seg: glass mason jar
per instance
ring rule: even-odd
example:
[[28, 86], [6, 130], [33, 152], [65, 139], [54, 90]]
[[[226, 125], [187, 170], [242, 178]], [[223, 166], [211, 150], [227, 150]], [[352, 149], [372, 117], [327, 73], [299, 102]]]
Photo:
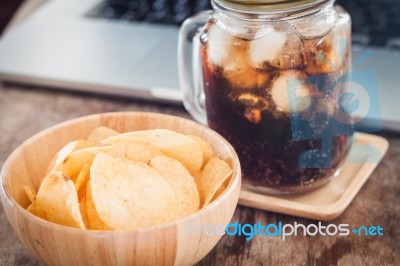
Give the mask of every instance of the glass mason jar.
[[350, 17], [343, 8], [334, 5], [332, 0], [288, 0], [284, 1], [268, 0], [211, 0], [214, 11], [203, 12], [187, 20], [181, 28], [178, 51], [178, 66], [185, 107], [196, 120], [205, 123], [225, 137], [237, 151], [241, 162], [244, 187], [263, 193], [299, 193], [314, 189], [324, 184], [336, 175], [350, 148], [353, 131], [351, 115], [346, 110], [346, 80], [350, 71], [351, 51], [351, 24]]

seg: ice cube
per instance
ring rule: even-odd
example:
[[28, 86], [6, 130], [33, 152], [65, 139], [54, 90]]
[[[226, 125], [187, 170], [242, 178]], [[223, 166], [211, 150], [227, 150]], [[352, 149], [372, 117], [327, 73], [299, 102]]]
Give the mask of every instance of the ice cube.
[[333, 54], [332, 39], [330, 35], [317, 39], [309, 40], [304, 40], [305, 52], [307, 60], [306, 68], [306, 72], [311, 75], [320, 75], [329, 73], [335, 71], [337, 63]]
[[346, 61], [350, 58], [350, 48], [351, 42], [350, 31], [351, 33], [350, 24], [350, 16], [339, 9], [336, 16], [336, 23], [329, 33], [320, 38], [304, 40], [305, 53], [307, 58], [306, 72], [311, 75], [320, 75], [338, 71], [346, 71], [350, 62]]
[[238, 95], [240, 96], [236, 99], [245, 106], [243, 115], [248, 121], [256, 124], [260, 122], [262, 118], [262, 111], [266, 110], [269, 106], [267, 100], [264, 98], [260, 96], [250, 93], [245, 93]]
[[286, 22], [284, 23], [280, 23], [279, 28], [280, 31], [284, 31], [286, 35], [286, 41], [282, 48], [275, 58], [270, 62], [271, 65], [282, 70], [297, 69], [302, 68], [305, 64], [305, 58], [303, 45], [301, 40], [298, 34], [291, 26], [291, 25]]
[[329, 9], [324, 12], [318, 12], [314, 14], [309, 16], [305, 16], [295, 19], [288, 21], [293, 27], [300, 35], [304, 39], [310, 39], [319, 38], [325, 36], [329, 32], [330, 32], [335, 23], [335, 12], [333, 9]]
[[253, 68], [249, 67], [246, 71], [235, 75], [229, 75], [227, 72], [225, 75], [228, 80], [233, 87], [239, 89], [248, 89], [265, 88], [270, 79], [269, 80], [269, 75], [266, 73], [262, 73]]
[[233, 36], [238, 37], [238, 38], [247, 40], [254, 39], [254, 37], [258, 27], [252, 23], [244, 23], [243, 21], [233, 18], [228, 18], [228, 15], [221, 20], [221, 22], [224, 26], [224, 30]]
[[249, 121], [255, 124], [257, 124], [261, 121], [262, 117], [261, 114], [261, 110], [257, 109], [247, 109], [246, 107], [244, 114], [245, 118]]
[[233, 37], [227, 33], [217, 25], [213, 23], [208, 30], [208, 59], [216, 65], [221, 66], [223, 62], [229, 58], [230, 54], [230, 49], [226, 49], [233, 43]]
[[[302, 112], [306, 110], [310, 107], [312, 102], [311, 93], [311, 89], [309, 85], [305, 82], [304, 78], [306, 77], [305, 74], [299, 71], [287, 71], [285, 72], [281, 72], [280, 76], [272, 82], [271, 95], [272, 99], [275, 104], [278, 111], [287, 113], [292, 112]], [[295, 91], [293, 96], [289, 95], [292, 89], [292, 84]]]
[[274, 25], [274, 27], [266, 27], [258, 31], [263, 33], [255, 36], [261, 35], [262, 37], [251, 41], [247, 52], [249, 64], [254, 68], [269, 70], [270, 66], [284, 70], [290, 69], [301, 68], [304, 64], [304, 58], [302, 43], [300, 38], [297, 33], [293, 29], [287, 22]]
[[[222, 29], [218, 24], [212, 24], [208, 31], [208, 63], [211, 64], [210, 68], [217, 66], [222, 69], [224, 75], [231, 83], [237, 87], [252, 87], [256, 82], [253, 78], [254, 74], [249, 72], [251, 68], [247, 62], [247, 58], [245, 53], [247, 49], [247, 41], [236, 37], [230, 34], [224, 29]], [[247, 72], [250, 73], [243, 74]]]
[[226, 70], [230, 70], [229, 68], [236, 62], [234, 61], [239, 61], [239, 65], [245, 58], [242, 59], [240, 54], [241, 50], [245, 51], [246, 42], [228, 33], [217, 24], [210, 25], [208, 32], [208, 59], [214, 64], [221, 67], [226, 67]]
[[245, 54], [246, 48], [246, 42], [242, 40], [237, 41], [236, 39], [232, 46], [229, 47], [229, 46], [224, 49], [229, 50], [230, 55], [222, 62], [220, 66], [222, 67], [225, 77], [229, 78], [230, 77], [238, 76], [243, 73], [248, 72], [251, 68], [248, 64]]
[[250, 43], [247, 51], [249, 62], [249, 64], [253, 67], [260, 69], [264, 68], [266, 62], [272, 62], [276, 58], [278, 54], [282, 49], [286, 41], [286, 33], [277, 31], [271, 27], [267, 28], [258, 31], [262, 31], [263, 36], [257, 39], [250, 41]]
[[260, 102], [263, 106], [263, 100], [261, 97], [251, 93], [243, 93], [238, 96], [238, 101], [242, 103], [247, 106], [256, 106], [260, 104]]
[[336, 46], [336, 56], [340, 58], [340, 62], [342, 66], [341, 70], [347, 72], [350, 64], [351, 56], [351, 19], [348, 13], [340, 6], [336, 6], [336, 11], [337, 17], [335, 26], [332, 31], [337, 41], [334, 43]]

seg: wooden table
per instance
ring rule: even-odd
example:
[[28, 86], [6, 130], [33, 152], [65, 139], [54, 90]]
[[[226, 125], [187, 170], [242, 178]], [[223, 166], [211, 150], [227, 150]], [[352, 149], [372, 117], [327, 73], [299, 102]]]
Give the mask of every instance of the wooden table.
[[[388, 153], [345, 212], [338, 218], [330, 223], [336, 224], [347, 223], [350, 227], [378, 225], [384, 228], [384, 236], [379, 237], [365, 236], [320, 236], [310, 237], [303, 236], [289, 237], [284, 241], [277, 237], [257, 236], [248, 242], [243, 236], [230, 237], [225, 235], [208, 256], [201, 261], [199, 265], [400, 265], [400, 205], [400, 134], [381, 133], [391, 142]], [[85, 115], [114, 111], [150, 111], [176, 115], [189, 118], [183, 107], [151, 103], [136, 100], [64, 91], [2, 84], [0, 88], [0, 166], [2, 166], [10, 153], [27, 138], [40, 131], [59, 122]], [[0, 207], [0, 265], [41, 265], [17, 239], [4, 215], [2, 207]], [[238, 206], [232, 221], [253, 224], [259, 221], [263, 224], [281, 222], [291, 224], [297, 221], [306, 225], [318, 222], [310, 220]]]

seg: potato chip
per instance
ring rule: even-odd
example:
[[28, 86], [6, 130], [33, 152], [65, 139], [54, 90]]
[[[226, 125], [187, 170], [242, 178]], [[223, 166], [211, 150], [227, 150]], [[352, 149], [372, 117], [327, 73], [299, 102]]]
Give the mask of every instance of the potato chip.
[[86, 228], [89, 228], [89, 221], [87, 213], [86, 201], [86, 197], [85, 195], [79, 203], [80, 212], [82, 216], [83, 223], [84, 223]]
[[87, 185], [88, 180], [89, 182], [90, 174], [90, 170], [91, 162], [89, 162], [84, 165], [79, 173], [78, 177], [76, 178], [75, 185], [76, 190], [78, 194], [78, 199], [80, 203], [86, 195]]
[[113, 145], [109, 146], [109, 148], [104, 150], [105, 152], [115, 157], [120, 157], [128, 159], [133, 161], [142, 162], [148, 164], [151, 159], [157, 156], [163, 155], [160, 149], [150, 144], [146, 144], [137, 142], [133, 142], [129, 143], [117, 143]]
[[132, 229], [167, 222], [175, 219], [176, 215], [177, 200], [172, 189], [163, 177], [155, 170], [146, 164], [122, 158], [115, 158], [105, 153], [98, 153], [95, 158], [90, 169], [90, 179], [89, 183], [92, 201], [94, 206], [94, 211], [107, 226], [113, 229]]
[[182, 134], [172, 131], [164, 129], [157, 129], [155, 130], [148, 130], [129, 132], [125, 133], [105, 139], [102, 143], [109, 144], [113, 144], [121, 142], [127, 143], [134, 142], [138, 142], [153, 145], [162, 151], [163, 154], [179, 161], [188, 169], [190, 173], [194, 173], [201, 168], [203, 160], [202, 152], [198, 144], [190, 138]]
[[91, 133], [87, 139], [89, 141], [100, 142], [105, 139], [109, 137], [114, 136], [119, 134], [120, 133], [112, 129], [102, 126], [95, 128]]
[[109, 230], [113, 229], [111, 228], [104, 223], [100, 218], [94, 205], [93, 200], [90, 183], [89, 181], [87, 185], [86, 196], [85, 198], [86, 200], [85, 204], [87, 217], [88, 221], [87, 222], [89, 226], [89, 229], [98, 230]]
[[78, 197], [73, 182], [65, 175], [61, 172], [55, 171], [47, 175], [43, 181], [36, 196], [36, 208], [38, 216], [52, 222], [63, 225], [85, 229], [85, 228], [79, 208]]
[[87, 186], [88, 182], [84, 183], [86, 184], [83, 184], [77, 192], [78, 196], [78, 200], [80, 203], [85, 196], [86, 198]]
[[76, 191], [79, 191], [82, 186], [86, 184], [86, 183], [89, 179], [89, 173], [91, 164], [88, 161], [82, 168], [75, 182], [75, 185]]
[[[100, 152], [105, 152], [116, 157], [124, 157], [136, 161], [147, 163], [154, 157], [163, 154], [159, 149], [154, 146], [150, 144], [136, 143], [118, 143], [108, 146], [102, 146], [85, 148], [75, 151], [68, 155], [64, 162], [57, 166], [55, 170], [61, 171], [67, 175], [76, 183], [78, 176], [82, 169], [86, 164], [91, 164], [95, 156]], [[78, 182], [78, 189], [82, 184]]]
[[213, 201], [219, 197], [225, 190], [228, 186], [230, 181], [230, 178], [227, 178], [224, 182], [216, 192], [214, 196], [211, 201]]
[[194, 178], [190, 174], [186, 168], [178, 161], [174, 159], [164, 156], [157, 156], [151, 160], [149, 165], [160, 173], [165, 179], [171, 187], [177, 199], [177, 214], [176, 218], [184, 217], [198, 210], [200, 202], [199, 198], [199, 194]]
[[26, 210], [36, 216], [38, 216], [37, 210], [36, 207], [36, 201], [33, 202], [28, 206]]
[[225, 190], [226, 189], [226, 185], [224, 184], [222, 184], [216, 192], [211, 201], [213, 201], [219, 197]]
[[230, 166], [224, 161], [216, 157], [212, 157], [207, 163], [202, 170], [199, 175], [195, 177], [196, 182], [199, 190], [200, 198], [201, 203], [203, 207], [209, 204], [214, 197], [214, 196], [227, 179], [231, 176], [232, 170]]
[[23, 188], [28, 198], [31, 203], [26, 209], [31, 213], [37, 216], [36, 203], [36, 194], [37, 194], [35, 190], [29, 186], [23, 186]]
[[63, 172], [66, 175], [70, 177], [75, 182], [79, 174], [83, 167], [87, 164], [91, 164], [91, 163], [96, 155], [100, 152], [105, 150], [105, 147], [89, 147], [91, 148], [86, 148], [75, 151], [68, 155], [68, 156], [64, 161], [64, 162], [57, 166], [55, 170]]
[[29, 200], [32, 204], [36, 199], [36, 191], [29, 186], [23, 186], [23, 188], [25, 192], [28, 197]]
[[203, 158], [203, 167], [213, 155], [213, 151], [210, 145], [205, 141], [201, 138], [197, 136], [192, 135], [188, 135], [188, 137], [189, 137], [197, 143], [200, 147], [202, 152]]
[[121, 134], [107, 127], [97, 127], [86, 140], [71, 141], [60, 150], [53, 159], [50, 166], [51, 171], [44, 179], [37, 194], [31, 187], [25, 186], [24, 190], [31, 203], [26, 209], [33, 214], [52, 222], [77, 228], [98, 230], [131, 229], [153, 225], [171, 221], [191, 214], [220, 196], [228, 185], [232, 170], [228, 164], [217, 158], [212, 158], [213, 151], [210, 145], [200, 137], [180, 134], [166, 129], [135, 131]]
[[76, 140], [68, 143], [62, 148], [60, 149], [54, 157], [48, 168], [48, 172], [46, 173], [49, 173], [54, 170], [55, 170], [55, 167], [63, 163], [66, 158], [73, 152], [77, 150], [89, 147], [93, 147], [96, 143], [91, 141], [81, 140]]

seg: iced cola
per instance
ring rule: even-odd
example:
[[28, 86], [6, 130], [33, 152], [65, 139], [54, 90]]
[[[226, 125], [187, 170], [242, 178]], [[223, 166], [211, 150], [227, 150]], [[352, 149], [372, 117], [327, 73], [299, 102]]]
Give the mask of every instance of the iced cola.
[[230, 32], [223, 25], [212, 20], [206, 25], [200, 37], [208, 125], [221, 134], [235, 147], [240, 159], [245, 182], [250, 185], [264, 187], [283, 192], [303, 191], [304, 187], [316, 187], [334, 174], [348, 153], [352, 131], [350, 115], [344, 111], [341, 102], [343, 94], [343, 83], [349, 70], [350, 50], [350, 17], [338, 7], [333, 22], [324, 25], [312, 24], [312, 21], [282, 21], [271, 23], [252, 29], [247, 28], [242, 31], [236, 28], [237, 32]]

